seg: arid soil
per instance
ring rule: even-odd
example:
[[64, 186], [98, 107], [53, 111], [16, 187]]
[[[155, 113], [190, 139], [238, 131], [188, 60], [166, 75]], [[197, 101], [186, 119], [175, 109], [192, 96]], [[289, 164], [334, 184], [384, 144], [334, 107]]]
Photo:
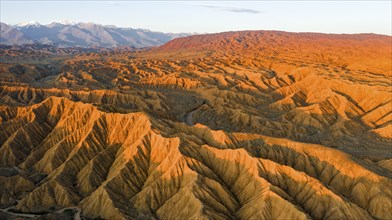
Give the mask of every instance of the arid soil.
[[160, 47], [145, 50], [85, 51], [69, 49], [72, 53], [42, 53], [38, 48], [25, 55], [21, 49], [1, 48], [0, 82], [0, 218], [35, 217], [49, 218], [160, 219], [392, 219], [392, 37], [372, 34], [346, 35], [335, 35], [265, 31], [246, 31], [186, 37], [175, 39]]

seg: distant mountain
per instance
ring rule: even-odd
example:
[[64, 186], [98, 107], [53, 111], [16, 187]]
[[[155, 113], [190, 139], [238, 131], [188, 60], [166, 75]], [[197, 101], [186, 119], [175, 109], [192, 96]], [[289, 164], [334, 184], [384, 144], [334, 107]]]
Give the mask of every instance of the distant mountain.
[[163, 44], [175, 38], [191, 35], [183, 33], [179, 34], [156, 32], [144, 29], [120, 28], [112, 25], [108, 26], [92, 23], [55, 22], [45, 25], [40, 24], [37, 22], [29, 22], [12, 26], [0, 22], [0, 44], [16, 45], [36, 43], [43, 44], [49, 44], [61, 47], [90, 47], [94, 46], [99, 47], [107, 47], [130, 46], [139, 48], [143, 47], [158, 46]]
[[0, 43], [5, 44], [25, 44], [32, 43], [33, 41], [28, 39], [21, 31], [4, 23], [1, 23], [0, 21]]

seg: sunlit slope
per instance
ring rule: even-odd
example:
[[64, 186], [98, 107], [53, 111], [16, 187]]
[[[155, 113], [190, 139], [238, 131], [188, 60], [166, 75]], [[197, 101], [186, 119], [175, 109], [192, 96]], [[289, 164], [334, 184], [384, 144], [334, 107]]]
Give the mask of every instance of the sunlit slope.
[[280, 64], [279, 60], [284, 59], [286, 64], [303, 65], [321, 63], [331, 67], [340, 67], [355, 70], [368, 70], [382, 75], [387, 74], [391, 75], [391, 57], [392, 49], [390, 36], [371, 34], [357, 34], [353, 35], [343, 34], [296, 33], [283, 32], [279, 31], [243, 31], [239, 32], [229, 32], [214, 34], [199, 35], [175, 39], [160, 47], [157, 51], [186, 51], [205, 50], [222, 52], [226, 55], [230, 56], [235, 54], [239, 54], [245, 57], [255, 58], [261, 55], [263, 59], [267, 59]]
[[[46, 62], [0, 62], [0, 192], [0, 205], [18, 212], [44, 214], [67, 208], [80, 207], [82, 216], [89, 218], [122, 219], [371, 219], [392, 219], [392, 102], [391, 77], [392, 53], [391, 37], [371, 34], [351, 35], [334, 35], [264, 31], [248, 31], [195, 36], [176, 39], [159, 48], [144, 51], [126, 52], [81, 53], [74, 56], [49, 56]], [[18, 52], [18, 60], [23, 60]]]
[[[214, 131], [202, 125], [190, 127], [180, 123], [165, 121], [153, 121], [144, 113], [105, 113], [88, 104], [76, 103], [64, 98], [49, 98], [39, 104], [30, 107], [8, 108], [0, 112], [3, 119], [1, 127], [1, 163], [10, 167], [17, 166], [22, 170], [10, 177], [2, 177], [1, 182], [8, 183], [14, 179], [14, 185], [3, 184], [2, 203], [12, 205], [23, 192], [28, 191], [17, 204], [16, 209], [25, 212], [39, 212], [48, 210], [52, 207], [69, 207], [79, 205], [82, 209], [82, 214], [88, 217], [117, 218], [204, 218], [213, 217], [217, 219], [237, 218], [290, 219], [322, 218], [333, 219], [342, 218], [369, 219], [373, 217], [386, 218], [390, 217], [392, 180], [369, 170], [374, 168], [358, 163], [346, 154], [318, 145], [307, 144], [253, 134]], [[45, 179], [37, 179], [41, 175]]]

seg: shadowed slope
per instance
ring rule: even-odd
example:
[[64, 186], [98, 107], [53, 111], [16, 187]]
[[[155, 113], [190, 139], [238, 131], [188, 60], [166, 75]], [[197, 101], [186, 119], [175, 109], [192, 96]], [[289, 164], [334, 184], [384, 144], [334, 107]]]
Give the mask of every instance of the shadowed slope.
[[[88, 217], [119, 218], [151, 218], [155, 216], [159, 218], [206, 218], [210, 216], [218, 219], [235, 218], [323, 218], [331, 219], [342, 218], [388, 218], [391, 205], [391, 180], [376, 174], [359, 165], [346, 154], [317, 145], [311, 145], [257, 135], [249, 135], [241, 133], [226, 133], [222, 131], [212, 131], [208, 128], [200, 125], [190, 127], [180, 123], [171, 124], [163, 131], [151, 127], [151, 119], [143, 113], [115, 114], [102, 112], [90, 105], [73, 102], [63, 98], [50, 98], [37, 105], [20, 108], [8, 108], [2, 111], [2, 130], [1, 163], [8, 166], [18, 166], [21, 170], [11, 177], [3, 177], [2, 182], [7, 183], [10, 178], [25, 178], [28, 183], [35, 183], [34, 176], [40, 174], [47, 177], [37, 183], [34, 190], [22, 186], [23, 181], [14, 185], [24, 188], [22, 199], [18, 202], [16, 209], [25, 212], [39, 212], [78, 205], [82, 208], [82, 214]], [[39, 123], [47, 126], [25, 132], [29, 127], [36, 127]], [[175, 136], [168, 138], [167, 134], [174, 132]], [[158, 128], [163, 122], [156, 121]], [[16, 140], [18, 134], [23, 135]], [[279, 212], [283, 208], [288, 211]], [[14, 191], [18, 197], [18, 191]]]

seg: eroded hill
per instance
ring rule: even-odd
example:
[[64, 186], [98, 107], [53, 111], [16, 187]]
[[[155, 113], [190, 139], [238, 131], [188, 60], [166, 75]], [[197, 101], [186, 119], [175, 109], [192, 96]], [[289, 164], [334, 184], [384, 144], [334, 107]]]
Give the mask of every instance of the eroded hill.
[[[50, 55], [45, 62], [1, 62], [0, 111], [0, 122], [1, 205], [8, 209], [1, 214], [10, 219], [20, 212], [36, 215], [81, 215], [87, 218], [128, 219], [140, 218], [177, 219], [310, 219], [387, 219], [392, 218], [392, 154], [391, 37], [376, 35], [341, 35], [301, 34], [262, 31], [258, 32], [237, 32], [187, 37], [174, 40], [159, 48], [147, 51], [116, 51], [86, 53], [69, 57]], [[67, 214], [64, 208], [74, 212]]]

